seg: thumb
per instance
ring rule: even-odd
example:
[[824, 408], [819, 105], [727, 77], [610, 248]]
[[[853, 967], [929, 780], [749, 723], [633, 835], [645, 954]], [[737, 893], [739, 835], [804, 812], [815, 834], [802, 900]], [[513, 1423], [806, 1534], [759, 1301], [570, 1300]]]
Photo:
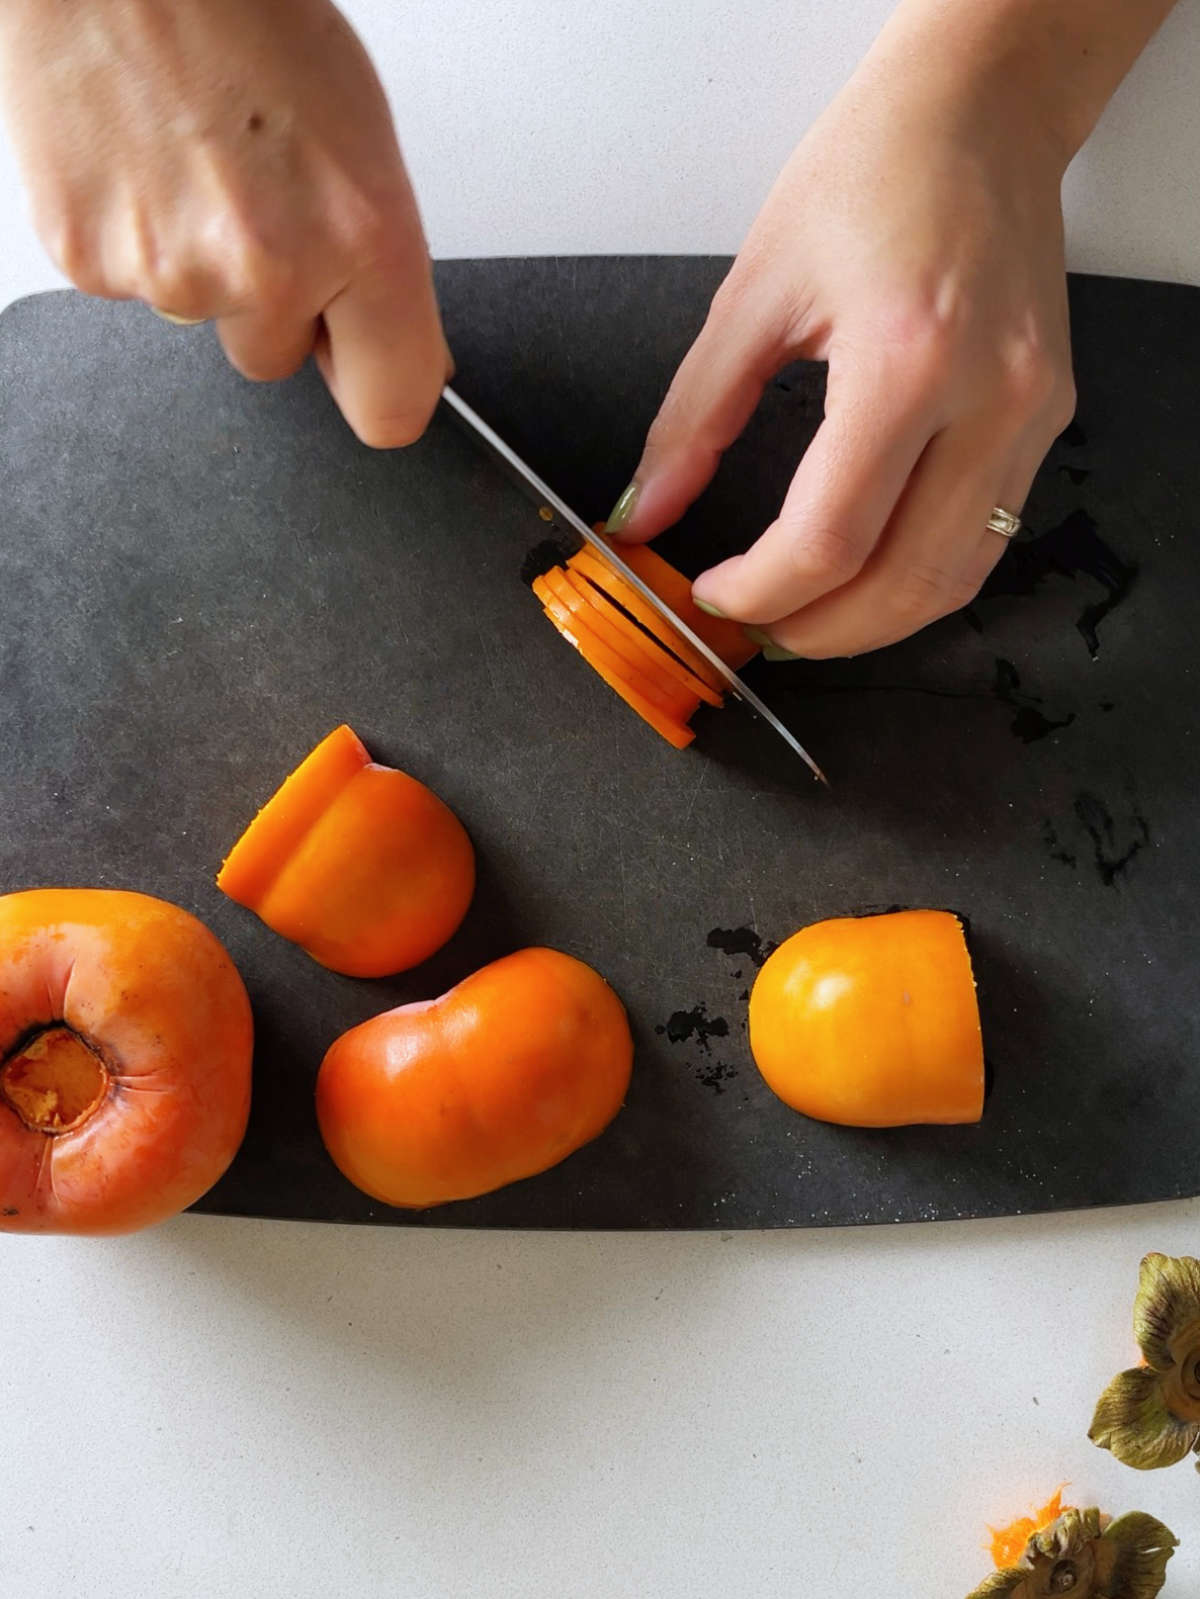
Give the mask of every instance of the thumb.
[[736, 265], [713, 300], [705, 325], [681, 364], [647, 436], [643, 454], [632, 481], [618, 501], [606, 530], [632, 542], [646, 542], [677, 521], [713, 478], [724, 450], [736, 440], [753, 414], [766, 385], [789, 358], [782, 317], [776, 317], [774, 304], [764, 307], [762, 284], [738, 281]]

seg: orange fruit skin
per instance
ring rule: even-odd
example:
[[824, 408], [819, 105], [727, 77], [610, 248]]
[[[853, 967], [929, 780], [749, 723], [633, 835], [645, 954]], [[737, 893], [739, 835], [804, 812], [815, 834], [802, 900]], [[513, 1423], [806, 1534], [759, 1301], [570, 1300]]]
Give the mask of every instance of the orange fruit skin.
[[31, 1034], [63, 1023], [86, 1042], [110, 1073], [106, 1095], [91, 1116], [74, 1130], [50, 1134], [29, 1127], [0, 1093], [0, 1231], [94, 1234], [125, 1233], [162, 1221], [199, 1199], [225, 1171], [243, 1140], [250, 1104], [253, 1031], [249, 1000], [233, 961], [213, 934], [183, 909], [145, 895], [112, 889], [39, 889], [0, 897], [0, 1063], [12, 1057]]
[[336, 1039], [321, 1065], [316, 1088], [317, 1117], [328, 1152], [347, 1178], [366, 1193], [394, 1207], [421, 1208], [480, 1195], [551, 1167], [602, 1132], [621, 1107], [631, 1077], [633, 1047], [625, 1010], [616, 994], [592, 968], [560, 951], [536, 947], [519, 951], [481, 969], [436, 1000], [412, 1004], [378, 1015]]
[[216, 879], [219, 888], [328, 968], [355, 977], [381, 977], [417, 966], [449, 940], [464, 918], [475, 888], [473, 845], [459, 819], [430, 789], [404, 772], [374, 763], [350, 728], [341, 726], [328, 736], [284, 783], [237, 842]]
[[974, 981], [961, 922], [945, 911], [909, 910], [874, 916], [828, 920], [799, 930], [771, 955], [756, 978], [749, 1004], [749, 1046], [767, 1085], [789, 1106], [816, 1119], [853, 1126], [880, 1127], [920, 1123], [973, 1123], [982, 1116], [984, 1089], [983, 1047]]

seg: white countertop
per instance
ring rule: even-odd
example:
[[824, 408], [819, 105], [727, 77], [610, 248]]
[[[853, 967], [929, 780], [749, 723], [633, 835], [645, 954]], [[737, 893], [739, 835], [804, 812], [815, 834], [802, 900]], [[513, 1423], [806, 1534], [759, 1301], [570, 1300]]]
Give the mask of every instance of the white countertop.
[[[188, 1217], [126, 1241], [2, 1239], [0, 1590], [4, 1599], [384, 1599], [602, 1599], [651, 1593], [664, 1599], [960, 1599], [987, 1571], [982, 1532], [1069, 1478], [1074, 1501], [1153, 1511], [1184, 1537], [1164, 1599], [1200, 1591], [1200, 1517], [1190, 1468], [1140, 1477], [1087, 1444], [1091, 1406], [1108, 1377], [1135, 1358], [1128, 1317], [1141, 1254], [1200, 1252], [1200, 1201], [1084, 1215], [825, 1233], [589, 1237], [359, 1230]], [[732, 250], [788, 148], [851, 67], [888, 8], [884, 0], [801, 7], [792, 0], [550, 6], [527, 0], [359, 0], [347, 6], [384, 69], [437, 255]], [[1072, 266], [1200, 282], [1200, 5], [1186, 0], [1121, 93], [1067, 182]], [[23, 222], [11, 160], [0, 153], [0, 303], [58, 282]]]

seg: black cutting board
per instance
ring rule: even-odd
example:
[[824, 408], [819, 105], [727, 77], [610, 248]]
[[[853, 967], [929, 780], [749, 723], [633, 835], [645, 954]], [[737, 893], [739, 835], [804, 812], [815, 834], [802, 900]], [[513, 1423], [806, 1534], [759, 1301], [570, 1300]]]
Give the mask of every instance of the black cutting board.
[[[272, 389], [246, 385], [224, 366], [209, 330], [171, 331], [143, 310], [56, 293], [17, 304], [0, 322], [0, 889], [77, 882], [138, 888], [192, 908], [226, 941], [249, 984], [259, 1027], [254, 1112], [242, 1154], [200, 1208], [231, 1213], [436, 1225], [737, 1228], [964, 1217], [1164, 1198], [1200, 1191], [1200, 828], [1196, 617], [1200, 612], [1200, 291], [1080, 277], [1071, 283], [1080, 412], [1041, 473], [1027, 513], [1037, 540], [1011, 548], [983, 599], [905, 644], [856, 661], [751, 668], [755, 683], [829, 770], [833, 792], [820, 790], [779, 740], [739, 707], [701, 713], [694, 749], [676, 754], [644, 727], [558, 638], [525, 586], [557, 534], [445, 417], [410, 451], [374, 454], [351, 439], [312, 372]], [[630, 1102], [605, 1136], [552, 1172], [489, 1197], [415, 1217], [387, 1211], [353, 1189], [325, 1158], [312, 1117], [311, 1085], [324, 1048], [341, 1030], [393, 1004], [438, 993], [485, 961], [532, 942], [561, 946], [599, 967], [628, 1003], [638, 1048]], [[951, 907], [969, 918], [994, 1089], [980, 1127], [846, 1131], [801, 1119], [772, 1098], [748, 1059], [744, 1000], [764, 945], [815, 919], [896, 905]], [[462, 390], [587, 517], [602, 517], [625, 482], [665, 383], [700, 323], [724, 263], [698, 258], [445, 262], [438, 275]], [[255, 809], [320, 736], [345, 719], [380, 757], [429, 782], [464, 817], [479, 850], [479, 893], [460, 935], [420, 971], [373, 984], [328, 974], [215, 891], [212, 872]], [[693, 573], [764, 526], [821, 411], [821, 371], [785, 372], [705, 500], [661, 546]]]

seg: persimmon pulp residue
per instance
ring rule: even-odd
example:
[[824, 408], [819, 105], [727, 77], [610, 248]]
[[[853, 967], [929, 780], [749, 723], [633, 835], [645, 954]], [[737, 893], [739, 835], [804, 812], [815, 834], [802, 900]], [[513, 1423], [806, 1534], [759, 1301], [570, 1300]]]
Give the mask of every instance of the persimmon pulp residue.
[[1002, 1529], [988, 1528], [991, 1534], [990, 1551], [997, 1569], [1016, 1567], [1023, 1556], [1030, 1538], [1056, 1521], [1063, 1511], [1061, 1486], [1052, 1498], [1031, 1517], [1022, 1517]]
[[38, 1031], [0, 1067], [0, 1094], [30, 1130], [52, 1135], [68, 1132], [82, 1125], [95, 1111], [107, 1095], [110, 1078], [102, 1060], [77, 1033], [61, 1023]]

